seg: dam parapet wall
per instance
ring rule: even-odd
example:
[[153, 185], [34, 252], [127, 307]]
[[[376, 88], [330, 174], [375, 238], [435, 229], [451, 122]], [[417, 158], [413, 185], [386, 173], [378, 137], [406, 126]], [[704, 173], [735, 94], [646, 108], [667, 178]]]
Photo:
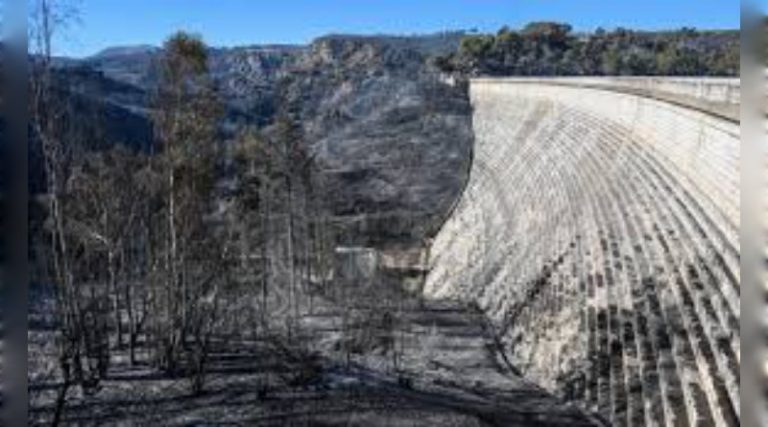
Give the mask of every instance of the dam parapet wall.
[[735, 121], [739, 121], [739, 112], [741, 97], [740, 79], [734, 78], [669, 77], [643, 77], [628, 76], [624, 77], [553, 77], [549, 78], [533, 77], [498, 78], [477, 78], [472, 80], [473, 85], [495, 85], [514, 84], [555, 85], [606, 90], [631, 94], [638, 96], [656, 99], [707, 112]]
[[740, 304], [739, 237], [740, 175], [739, 80], [668, 78], [480, 78], [470, 82], [475, 140], [473, 162], [466, 188], [453, 213], [433, 240], [424, 292], [427, 297], [461, 299], [478, 304], [490, 318], [510, 359], [526, 376], [564, 398], [598, 412], [617, 425], [674, 425], [685, 423], [711, 425], [737, 425], [739, 420]]

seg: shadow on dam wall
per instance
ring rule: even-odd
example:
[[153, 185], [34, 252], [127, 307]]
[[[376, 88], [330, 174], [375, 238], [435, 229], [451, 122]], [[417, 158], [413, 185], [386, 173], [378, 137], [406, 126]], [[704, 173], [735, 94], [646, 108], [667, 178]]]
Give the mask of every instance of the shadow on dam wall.
[[475, 303], [488, 315], [512, 363], [527, 377], [566, 399], [598, 412], [617, 425], [739, 425], [740, 306], [739, 231], [740, 168], [739, 83], [737, 79], [654, 78], [533, 78], [529, 79], [478, 79], [471, 82], [475, 144], [469, 180], [459, 203], [432, 242], [424, 294], [431, 298], [453, 298]]

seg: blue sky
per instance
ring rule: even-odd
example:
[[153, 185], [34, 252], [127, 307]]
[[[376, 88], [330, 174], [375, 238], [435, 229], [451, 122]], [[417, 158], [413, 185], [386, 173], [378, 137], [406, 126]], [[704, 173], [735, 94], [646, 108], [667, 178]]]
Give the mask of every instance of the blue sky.
[[738, 28], [740, 12], [738, 2], [729, 0], [249, 0], [79, 0], [79, 22], [71, 27], [59, 42], [58, 53], [70, 56], [87, 56], [111, 45], [158, 44], [172, 31], [183, 29], [200, 33], [208, 44], [219, 46], [270, 43], [305, 43], [318, 36], [332, 32], [412, 34], [454, 29], [472, 29], [494, 31], [503, 25], [518, 27], [532, 20], [557, 20], [571, 23], [577, 29], [593, 29], [599, 26], [653, 29], [689, 26], [700, 28]]

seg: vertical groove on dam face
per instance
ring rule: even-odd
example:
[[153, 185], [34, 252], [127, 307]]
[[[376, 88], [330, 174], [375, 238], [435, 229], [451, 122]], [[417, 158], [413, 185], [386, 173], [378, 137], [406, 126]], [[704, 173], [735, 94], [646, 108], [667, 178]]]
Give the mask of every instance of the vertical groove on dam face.
[[738, 80], [612, 79], [481, 79], [471, 82], [475, 139], [474, 159], [466, 189], [455, 210], [433, 241], [425, 294], [434, 298], [454, 298], [477, 303], [491, 320], [510, 360], [529, 378], [557, 394], [598, 412], [617, 425], [738, 425], [740, 344], [739, 175], [740, 137], [738, 118], [728, 116], [738, 109]]

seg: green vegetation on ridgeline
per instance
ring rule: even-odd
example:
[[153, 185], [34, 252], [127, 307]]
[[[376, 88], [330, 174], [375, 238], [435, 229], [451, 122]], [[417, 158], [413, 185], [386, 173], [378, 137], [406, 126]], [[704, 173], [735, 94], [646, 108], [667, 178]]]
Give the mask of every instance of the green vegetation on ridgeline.
[[650, 32], [629, 30], [620, 28], [610, 31], [599, 29], [592, 33], [573, 33], [570, 25], [552, 22], [534, 22], [517, 31], [504, 27], [495, 34], [474, 34], [463, 37], [458, 52], [436, 57], [435, 64], [444, 71], [464, 73], [472, 75], [661, 75], [698, 76], [734, 76], [739, 74], [740, 47], [738, 30], [718, 31], [703, 31], [687, 28], [671, 31]]

